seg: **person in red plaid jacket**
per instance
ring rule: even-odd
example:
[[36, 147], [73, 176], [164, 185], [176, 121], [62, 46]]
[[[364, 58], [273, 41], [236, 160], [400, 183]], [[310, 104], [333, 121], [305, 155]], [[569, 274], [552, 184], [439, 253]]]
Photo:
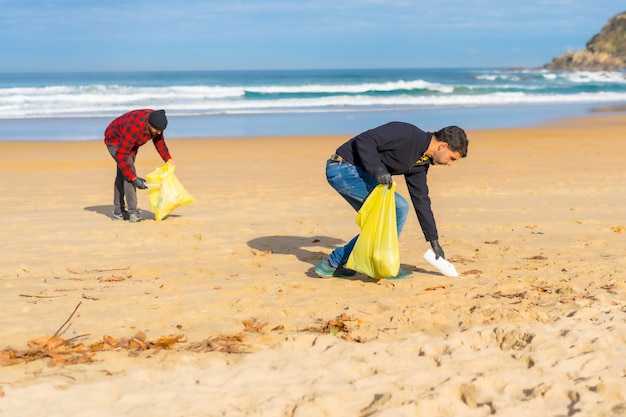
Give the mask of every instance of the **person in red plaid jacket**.
[[134, 223], [144, 220], [137, 209], [137, 201], [136, 188], [146, 189], [147, 185], [145, 179], [138, 177], [134, 163], [139, 147], [151, 140], [159, 154], [165, 162], [174, 163], [165, 142], [163, 132], [167, 126], [168, 121], [164, 110], [139, 109], [127, 112], [113, 120], [105, 130], [104, 141], [109, 152], [116, 162], [117, 170], [114, 186], [114, 203], [113, 220], [128, 220]]

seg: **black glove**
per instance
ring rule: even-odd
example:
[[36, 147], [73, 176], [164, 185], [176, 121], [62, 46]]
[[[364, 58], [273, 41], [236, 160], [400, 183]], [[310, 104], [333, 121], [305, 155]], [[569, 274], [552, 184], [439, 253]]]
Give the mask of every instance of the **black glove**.
[[379, 184], [387, 185], [390, 190], [392, 187], [393, 182], [391, 174], [387, 172], [382, 172], [384, 173], [377, 174], [375, 178]]
[[137, 177], [132, 182], [132, 184], [136, 187], [140, 189], [147, 189], [148, 187], [145, 179], [144, 179]]
[[433, 240], [431, 241], [430, 241], [432, 249], [435, 254], [435, 259], [439, 259], [439, 257], [444, 258], [445, 260], [445, 255], [443, 250], [438, 242], [438, 240]]

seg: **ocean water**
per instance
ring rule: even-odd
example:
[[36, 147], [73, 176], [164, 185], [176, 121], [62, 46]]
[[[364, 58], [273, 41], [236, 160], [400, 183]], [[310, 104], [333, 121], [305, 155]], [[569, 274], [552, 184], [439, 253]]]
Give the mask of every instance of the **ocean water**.
[[553, 72], [543, 70], [457, 69], [286, 70], [266, 71], [204, 71], [89, 73], [0, 73], [0, 140], [100, 140], [107, 125], [113, 118], [129, 110], [140, 108], [165, 109], [170, 122], [165, 137], [216, 137], [317, 134], [355, 134], [391, 120], [408, 121], [430, 131], [452, 123], [468, 129], [522, 126], [544, 122], [555, 118], [587, 114], [592, 107], [626, 104], [626, 74], [622, 72]]

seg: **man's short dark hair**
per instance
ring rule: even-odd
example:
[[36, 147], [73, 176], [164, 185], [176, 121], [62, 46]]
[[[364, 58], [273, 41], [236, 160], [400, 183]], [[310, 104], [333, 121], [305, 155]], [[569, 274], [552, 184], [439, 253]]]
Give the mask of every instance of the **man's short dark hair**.
[[468, 145], [469, 141], [464, 130], [457, 126], [447, 126], [434, 133], [434, 135], [437, 139], [439, 141], [447, 143], [450, 150], [454, 152], [459, 152], [462, 159], [467, 156]]

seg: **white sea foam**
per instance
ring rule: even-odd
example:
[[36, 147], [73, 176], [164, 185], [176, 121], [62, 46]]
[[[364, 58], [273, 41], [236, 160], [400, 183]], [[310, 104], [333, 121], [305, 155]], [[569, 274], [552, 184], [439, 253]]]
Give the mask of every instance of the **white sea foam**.
[[[381, 80], [377, 82], [347, 81], [337, 78], [325, 83], [308, 81], [302, 78], [282, 79], [276, 77], [273, 82], [262, 78], [257, 86], [254, 80], [239, 84], [162, 85], [148, 86], [97, 83], [80, 85], [50, 85], [0, 88], [0, 119], [80, 117], [110, 117], [133, 108], [165, 108], [173, 115], [239, 114], [252, 113], [334, 111], [369, 108], [382, 110], [431, 107], [496, 106], [614, 102], [626, 102], [626, 78], [622, 72], [554, 72], [542, 70], [538, 71], [482, 71], [469, 76], [469, 71], [460, 76], [454, 72], [438, 77], [430, 74], [414, 79]], [[438, 81], [428, 81], [429, 77]]]
[[422, 90], [427, 90], [445, 93], [451, 93], [455, 87], [436, 83], [432, 83], [421, 80], [413, 81], [401, 81], [381, 83], [345, 84], [336, 85], [322, 84], [315, 84], [291, 86], [280, 86], [248, 87], [244, 90], [256, 93], [271, 94], [290, 94], [313, 93], [355, 93], [380, 92]]
[[506, 105], [594, 103], [599, 102], [626, 102], [626, 93], [582, 93], [575, 95], [531, 95], [520, 92], [508, 93], [500, 92], [486, 95], [456, 95], [422, 96], [399, 95], [388, 97], [360, 95], [339, 95], [327, 97], [303, 98], [286, 98], [267, 101], [222, 100], [204, 97], [200, 99], [184, 96], [163, 94], [155, 98], [149, 94], [140, 94], [103, 97], [98, 95], [76, 96], [59, 96], [46, 100], [40, 97], [22, 101], [15, 99], [0, 103], [1, 118], [72, 117], [93, 117], [114, 115], [131, 108], [145, 108], [166, 107], [169, 114], [179, 115], [264, 113], [277, 112], [297, 112], [314, 110], [339, 111], [369, 107], [373, 109], [399, 109], [427, 107], [491, 106]]
[[626, 84], [626, 77], [623, 73], [617, 72], [604, 72], [579, 71], [577, 72], [563, 72], [560, 76], [574, 83], [613, 83]]

